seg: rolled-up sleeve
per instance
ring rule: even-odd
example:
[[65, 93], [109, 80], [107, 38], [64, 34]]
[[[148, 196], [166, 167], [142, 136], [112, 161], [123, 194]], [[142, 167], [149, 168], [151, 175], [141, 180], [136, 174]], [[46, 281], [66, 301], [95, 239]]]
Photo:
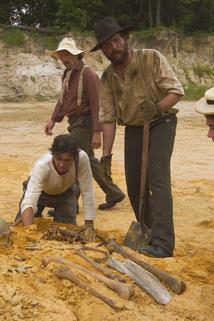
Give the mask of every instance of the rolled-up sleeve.
[[90, 164], [89, 159], [87, 155], [84, 151], [80, 151], [80, 156], [78, 168], [78, 179], [80, 187], [80, 190], [82, 198], [83, 203], [84, 215], [85, 220], [94, 220], [96, 213], [96, 208], [95, 195], [93, 186], [92, 173]]
[[21, 211], [21, 215], [25, 209], [28, 208], [32, 208], [35, 215], [36, 211], [37, 213], [37, 208], [38, 200], [43, 190], [46, 174], [44, 170], [41, 166], [37, 165], [35, 165], [31, 172], [26, 191], [20, 207]]
[[101, 79], [100, 90], [100, 104], [99, 119], [101, 123], [105, 123], [114, 122], [116, 119], [115, 105], [113, 95], [113, 93], [109, 87], [108, 84], [105, 74], [104, 74]]
[[51, 118], [54, 122], [60, 122], [64, 119], [65, 115], [64, 111], [63, 110], [63, 106], [61, 102], [60, 103], [60, 99], [59, 98], [56, 104], [53, 112]]
[[155, 77], [156, 83], [159, 89], [165, 94], [174, 93], [182, 96], [184, 95], [184, 91], [182, 86], [180, 82], [176, 76], [170, 65], [164, 56], [159, 52], [155, 50], [154, 51], [154, 67]]

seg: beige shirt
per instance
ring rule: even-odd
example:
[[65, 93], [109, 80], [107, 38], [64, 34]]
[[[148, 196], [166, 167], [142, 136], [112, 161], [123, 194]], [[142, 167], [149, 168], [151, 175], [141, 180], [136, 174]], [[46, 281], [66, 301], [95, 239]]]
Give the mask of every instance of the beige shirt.
[[[175, 75], [169, 64], [163, 55], [158, 51], [151, 49], [145, 49], [141, 50], [134, 50], [132, 59], [125, 69], [124, 79], [120, 78], [116, 73], [112, 64], [107, 69], [103, 74], [101, 80], [101, 90], [100, 99], [101, 99], [99, 116], [101, 123], [107, 123], [117, 120], [119, 124], [121, 123], [133, 126], [142, 126], [144, 121], [143, 110], [146, 105], [147, 100], [150, 100], [154, 103], [156, 103], [169, 93], [174, 93], [180, 95], [184, 95], [184, 91], [181, 84]], [[145, 92], [145, 81], [147, 89]]]
[[[28, 183], [24, 198], [21, 204], [21, 214], [27, 208], [31, 207], [36, 214], [38, 200], [42, 191], [48, 194], [52, 195], [56, 195], [60, 194], [64, 192], [75, 182], [76, 178], [76, 173], [75, 162], [73, 162], [68, 172], [63, 175], [59, 175], [55, 169], [53, 164], [52, 157], [51, 153], [47, 153], [38, 160], [35, 164], [30, 174], [30, 179]], [[86, 153], [82, 149], [79, 153], [78, 172], [78, 180], [81, 194], [83, 201], [84, 214], [85, 220], [93, 220], [95, 217], [96, 208], [95, 201], [95, 196], [93, 186], [91, 169], [88, 157]]]

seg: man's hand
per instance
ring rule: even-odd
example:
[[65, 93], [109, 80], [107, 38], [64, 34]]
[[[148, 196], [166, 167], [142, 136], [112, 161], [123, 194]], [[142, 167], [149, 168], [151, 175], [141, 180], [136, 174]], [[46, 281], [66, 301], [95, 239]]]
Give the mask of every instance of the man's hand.
[[28, 225], [24, 226], [25, 230], [26, 235], [27, 234], [31, 234], [36, 232], [37, 230], [37, 225], [35, 224], [30, 224], [32, 225]]
[[23, 212], [21, 216], [22, 220], [24, 226], [31, 226], [29, 225], [33, 224], [33, 219], [34, 215], [33, 208], [29, 207], [30, 208], [26, 208]]
[[82, 239], [84, 243], [86, 243], [95, 242], [96, 240], [96, 234], [94, 229], [94, 225], [92, 220], [85, 220], [84, 230]]
[[44, 130], [46, 135], [50, 136], [51, 134], [52, 136], [52, 129], [54, 128], [55, 124], [55, 122], [51, 119], [50, 119], [45, 126]]
[[150, 121], [157, 117], [161, 116], [161, 113], [160, 108], [158, 108], [156, 104], [150, 101], [151, 102], [144, 102], [141, 106], [141, 108], [145, 121]]
[[99, 131], [97, 131], [93, 133], [92, 140], [92, 147], [93, 149], [97, 149], [101, 147], [101, 132]]

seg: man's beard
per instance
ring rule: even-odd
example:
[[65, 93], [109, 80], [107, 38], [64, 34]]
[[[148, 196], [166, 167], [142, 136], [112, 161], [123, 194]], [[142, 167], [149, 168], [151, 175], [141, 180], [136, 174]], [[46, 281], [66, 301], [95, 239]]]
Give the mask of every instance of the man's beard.
[[106, 56], [113, 64], [118, 65], [123, 64], [127, 59], [129, 55], [128, 47], [127, 45], [125, 46], [123, 51], [119, 50], [113, 50], [111, 54], [110, 55], [106, 55]]

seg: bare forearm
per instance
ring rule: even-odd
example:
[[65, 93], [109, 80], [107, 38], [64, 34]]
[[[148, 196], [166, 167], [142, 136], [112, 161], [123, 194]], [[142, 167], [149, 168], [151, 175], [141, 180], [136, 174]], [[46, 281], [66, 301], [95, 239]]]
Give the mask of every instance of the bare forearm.
[[112, 149], [114, 141], [116, 129], [116, 122], [112, 122], [110, 123], [106, 123], [102, 124], [103, 134], [103, 156], [107, 156], [107, 155], [111, 154]]
[[33, 222], [34, 213], [32, 208], [30, 207], [28, 208], [27, 208], [23, 211], [22, 216], [22, 221], [24, 226], [31, 225]]
[[179, 102], [182, 97], [182, 96], [177, 94], [171, 93], [169, 94], [168, 94], [161, 100], [157, 103], [157, 105], [161, 112], [165, 112], [175, 105], [178, 101]]

